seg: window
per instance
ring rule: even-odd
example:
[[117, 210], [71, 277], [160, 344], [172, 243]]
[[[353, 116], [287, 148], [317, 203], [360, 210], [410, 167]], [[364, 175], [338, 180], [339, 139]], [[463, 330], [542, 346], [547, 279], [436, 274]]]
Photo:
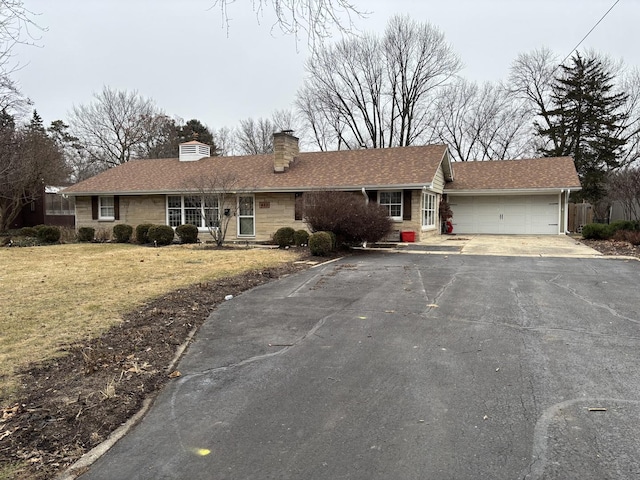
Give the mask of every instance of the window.
[[403, 218], [403, 209], [402, 203], [403, 195], [402, 191], [380, 191], [379, 194], [379, 198], [378, 203], [388, 209], [389, 215], [393, 220], [401, 221]]
[[115, 202], [113, 196], [100, 196], [98, 200], [99, 200], [99, 220], [115, 220]]
[[75, 197], [63, 197], [62, 195], [54, 193], [45, 193], [45, 211], [46, 215], [74, 215], [75, 211]]
[[203, 222], [202, 201], [202, 197], [190, 196], [184, 196], [184, 224], [191, 224], [200, 227]]
[[168, 196], [167, 201], [167, 221], [168, 225], [175, 228], [182, 224], [182, 196]]
[[175, 228], [183, 224], [192, 224], [202, 229], [206, 228], [219, 226], [219, 217], [218, 198], [210, 196], [184, 196], [172, 195], [167, 197], [167, 224]]
[[238, 199], [238, 236], [255, 236], [254, 200], [254, 196], [240, 196]]
[[436, 195], [432, 193], [427, 192], [423, 192], [422, 211], [422, 228], [426, 230], [435, 228], [436, 224]]

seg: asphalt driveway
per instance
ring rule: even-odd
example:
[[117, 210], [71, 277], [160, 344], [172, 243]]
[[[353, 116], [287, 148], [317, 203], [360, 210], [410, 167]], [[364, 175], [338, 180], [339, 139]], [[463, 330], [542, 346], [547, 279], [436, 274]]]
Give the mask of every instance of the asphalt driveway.
[[165, 389], [142, 422], [91, 467], [82, 479], [621, 479], [640, 478], [640, 342], [639, 262], [602, 259], [395, 254], [370, 252], [348, 258], [256, 288], [222, 305], [209, 319], [179, 365], [181, 376]]

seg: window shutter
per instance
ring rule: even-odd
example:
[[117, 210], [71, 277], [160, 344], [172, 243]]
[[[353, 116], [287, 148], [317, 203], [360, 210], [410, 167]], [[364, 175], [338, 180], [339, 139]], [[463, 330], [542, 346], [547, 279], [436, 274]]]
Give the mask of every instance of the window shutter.
[[92, 219], [97, 221], [98, 217], [98, 196], [93, 196], [91, 197], [92, 205]]
[[370, 201], [373, 202], [377, 202], [378, 200], [378, 192], [374, 190], [367, 190], [366, 192]]
[[412, 190], [404, 190], [403, 192], [404, 196], [403, 201], [403, 220], [411, 220], [411, 213], [412, 205], [411, 200], [412, 194]]
[[119, 204], [119, 196], [114, 196], [114, 218], [115, 220], [119, 220], [120, 219]]
[[301, 192], [296, 192], [295, 195], [295, 207], [294, 219], [297, 220], [303, 220], [303, 212], [304, 206], [303, 193]]

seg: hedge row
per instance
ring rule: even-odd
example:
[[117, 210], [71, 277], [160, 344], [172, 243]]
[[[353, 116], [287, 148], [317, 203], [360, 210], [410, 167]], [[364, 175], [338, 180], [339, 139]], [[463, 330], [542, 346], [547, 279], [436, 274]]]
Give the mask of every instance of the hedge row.
[[616, 221], [609, 224], [602, 224], [594, 223], [583, 226], [582, 231], [582, 235], [584, 239], [605, 240], [611, 239], [615, 237], [621, 238], [629, 235], [626, 233], [618, 233], [621, 232], [629, 232], [631, 237], [635, 236], [633, 232], [640, 232], [640, 222], [636, 221]]

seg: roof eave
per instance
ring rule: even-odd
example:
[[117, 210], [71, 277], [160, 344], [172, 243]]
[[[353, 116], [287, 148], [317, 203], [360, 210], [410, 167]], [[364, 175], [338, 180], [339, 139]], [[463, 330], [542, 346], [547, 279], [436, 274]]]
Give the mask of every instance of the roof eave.
[[445, 187], [444, 193], [451, 195], [469, 196], [478, 195], [482, 195], [486, 196], [491, 195], [516, 195], [539, 194], [552, 194], [561, 193], [568, 190], [573, 191], [581, 190], [581, 187], [563, 187], [541, 188], [504, 189], [448, 189]]

